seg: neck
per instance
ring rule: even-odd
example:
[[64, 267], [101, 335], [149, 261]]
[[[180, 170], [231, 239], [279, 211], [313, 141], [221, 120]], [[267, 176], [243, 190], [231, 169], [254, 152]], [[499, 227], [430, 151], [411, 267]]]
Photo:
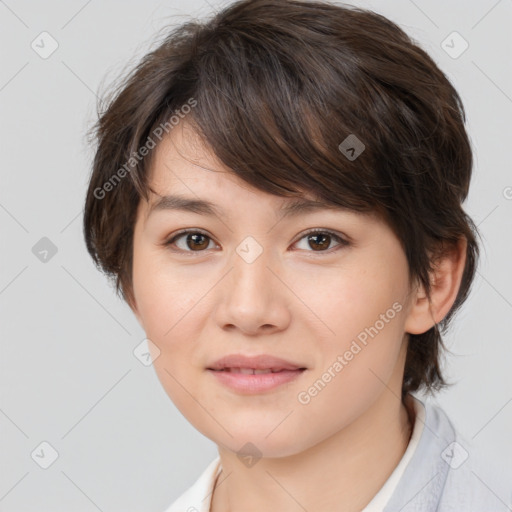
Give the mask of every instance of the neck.
[[409, 443], [415, 416], [390, 390], [385, 390], [366, 412], [345, 428], [305, 451], [291, 456], [278, 458], [262, 458], [252, 467], [246, 468], [241, 465], [235, 452], [218, 447], [222, 468], [213, 493], [210, 512], [253, 512], [272, 509], [284, 512], [298, 512], [320, 510], [342, 510], [346, 512], [358, 512], [368, 504], [384, 484], [400, 461]]

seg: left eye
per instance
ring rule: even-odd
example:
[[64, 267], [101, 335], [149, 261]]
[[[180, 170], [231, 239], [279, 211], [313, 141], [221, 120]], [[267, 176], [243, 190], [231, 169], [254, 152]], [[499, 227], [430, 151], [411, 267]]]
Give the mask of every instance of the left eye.
[[[171, 246], [175, 245], [179, 251], [186, 252], [202, 252], [207, 249], [213, 240], [206, 234], [200, 231], [194, 230], [187, 230], [177, 234], [164, 244], [166, 246]], [[312, 252], [326, 252], [325, 248], [329, 248], [333, 240], [337, 242], [339, 246], [343, 246], [348, 245], [348, 242], [340, 236], [332, 231], [317, 229], [305, 233], [294, 245], [305, 239], [307, 244], [314, 249]], [[184, 238], [185, 243], [181, 247], [177, 242]]]
[[301, 237], [299, 241], [306, 239], [306, 243], [311, 247], [316, 247], [313, 252], [327, 252], [324, 250], [330, 246], [330, 242], [333, 240], [337, 242], [339, 246], [343, 246], [348, 245], [347, 241], [337, 234], [331, 231], [327, 230], [322, 230], [319, 229], [310, 231]]

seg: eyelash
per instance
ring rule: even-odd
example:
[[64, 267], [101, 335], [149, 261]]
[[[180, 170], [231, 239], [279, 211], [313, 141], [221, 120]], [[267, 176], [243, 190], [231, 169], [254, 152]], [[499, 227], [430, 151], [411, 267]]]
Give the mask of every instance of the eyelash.
[[[305, 251], [308, 252], [330, 254], [343, 247], [348, 246], [349, 242], [337, 233], [328, 229], [314, 228], [302, 234], [294, 244], [311, 234], [319, 233], [328, 235], [340, 245], [334, 247], [334, 251], [332, 250], [333, 248], [323, 251]], [[205, 232], [199, 229], [189, 230], [183, 230], [175, 234], [167, 241], [163, 243], [164, 246], [170, 248], [177, 240], [185, 235], [192, 234], [201, 234], [213, 241], [213, 239]], [[171, 248], [172, 252], [178, 252], [182, 254], [189, 254], [192, 256], [198, 255], [207, 251], [208, 249], [197, 251], [184, 250]]]

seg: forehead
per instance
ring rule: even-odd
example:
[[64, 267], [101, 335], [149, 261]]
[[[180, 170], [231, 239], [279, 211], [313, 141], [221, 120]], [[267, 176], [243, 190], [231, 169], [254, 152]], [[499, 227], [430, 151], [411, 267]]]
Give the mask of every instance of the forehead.
[[374, 212], [359, 212], [322, 199], [311, 191], [303, 191], [291, 197], [278, 196], [259, 190], [246, 182], [221, 162], [209, 146], [205, 144], [190, 124], [183, 121], [169, 133], [156, 148], [149, 176], [150, 196], [146, 211], [146, 218], [158, 211], [172, 210], [186, 211], [203, 215], [216, 216], [220, 218], [230, 216], [227, 211], [244, 211], [251, 205], [276, 210], [279, 218], [292, 217], [324, 210], [344, 212], [367, 217], [374, 216]]
[[[158, 202], [163, 206], [181, 203], [178, 196], [175, 200], [161, 201], [161, 196], [168, 195], [184, 196], [205, 195], [214, 196], [215, 191], [228, 191], [242, 193], [247, 190], [256, 195], [274, 197], [278, 208], [291, 201], [295, 201], [293, 197], [285, 197], [269, 194], [254, 187], [245, 181], [222, 162], [208, 145], [204, 143], [194, 128], [188, 123], [184, 121], [172, 130], [155, 149], [155, 153], [149, 173], [150, 197], [150, 203], [153, 208]], [[311, 204], [322, 201], [317, 195], [309, 191], [303, 191], [295, 195]], [[204, 204], [204, 212], [208, 209], [210, 205]]]

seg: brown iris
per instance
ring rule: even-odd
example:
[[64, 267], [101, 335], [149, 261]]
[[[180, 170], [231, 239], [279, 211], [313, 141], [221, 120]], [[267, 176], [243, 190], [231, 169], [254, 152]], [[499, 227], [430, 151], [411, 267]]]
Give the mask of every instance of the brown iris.
[[[320, 249], [324, 249], [329, 247], [330, 243], [330, 240], [331, 236], [327, 234], [319, 233], [313, 233], [308, 235], [308, 242], [312, 248], [316, 250], [315, 245]], [[315, 239], [321, 239], [321, 242], [315, 242]]]
[[[210, 238], [205, 235], [200, 233], [194, 233], [192, 234], [188, 234], [186, 238], [187, 245], [191, 250], [197, 249], [202, 250], [200, 249], [205, 249], [208, 247]], [[193, 241], [190, 243], [188, 242]]]

